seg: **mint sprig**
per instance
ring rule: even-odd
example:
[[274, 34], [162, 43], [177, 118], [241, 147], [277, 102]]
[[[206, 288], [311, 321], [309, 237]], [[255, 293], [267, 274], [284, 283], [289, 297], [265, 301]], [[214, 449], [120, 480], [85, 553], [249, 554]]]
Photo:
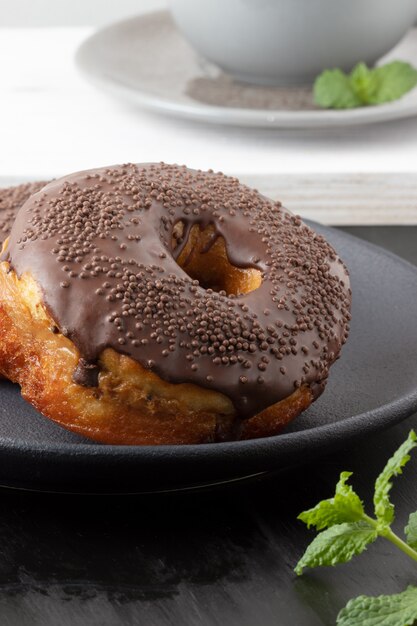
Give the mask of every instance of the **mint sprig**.
[[348, 480], [352, 474], [351, 472], [342, 472], [339, 481], [336, 486], [335, 495], [333, 498], [319, 502], [314, 508], [303, 512], [297, 518], [306, 523], [308, 527], [314, 526], [318, 531], [328, 527], [345, 522], [354, 522], [363, 519], [364, 511], [362, 502], [359, 497], [347, 483]]
[[324, 70], [316, 79], [313, 88], [315, 104], [324, 108], [347, 109], [370, 105], [376, 105], [386, 103], [400, 98], [417, 85], [417, 69], [408, 63], [400, 61], [395, 61], [375, 68], [369, 68], [363, 63], [358, 63], [348, 75], [339, 69]]
[[405, 529], [405, 532], [407, 540], [407, 544], [411, 546], [413, 549], [417, 550], [417, 512], [415, 512], [410, 514], [408, 523]]
[[417, 587], [409, 586], [406, 590], [401, 593], [392, 595], [384, 595], [376, 597], [365, 596], [361, 596], [349, 601], [345, 608], [341, 610], [336, 621], [338, 626], [412, 626], [417, 619]]
[[[303, 512], [297, 517], [309, 526], [314, 526], [319, 532], [295, 567], [295, 571], [299, 576], [306, 567], [330, 566], [349, 561], [355, 556], [360, 554], [379, 537], [387, 539], [411, 558], [417, 562], [417, 511], [409, 516], [408, 524], [404, 530], [406, 541], [393, 532], [391, 525], [395, 517], [395, 508], [389, 497], [392, 486], [392, 478], [402, 473], [403, 468], [410, 459], [410, 451], [417, 446], [417, 436], [412, 429], [407, 439], [390, 458], [375, 482], [374, 502], [374, 517], [369, 516], [365, 511], [362, 501], [348, 482], [352, 473], [342, 472], [333, 497], [320, 502], [313, 508]], [[407, 590], [399, 594], [374, 597], [362, 596], [350, 601], [339, 614], [337, 621], [338, 626], [376, 626], [382, 623], [386, 626], [410, 626], [417, 621], [417, 587], [410, 586]]]
[[392, 487], [392, 478], [402, 473], [402, 469], [408, 462], [411, 458], [409, 452], [417, 446], [417, 438], [413, 430], [411, 431], [407, 439], [398, 449], [388, 461], [385, 467], [378, 477], [375, 484], [375, 491], [373, 499], [376, 517], [380, 521], [382, 525], [390, 525], [394, 519], [394, 506], [389, 499], [389, 494]]
[[302, 574], [304, 568], [308, 567], [327, 566], [348, 562], [355, 556], [364, 551], [369, 544], [377, 539], [378, 535], [377, 531], [366, 521], [360, 521], [352, 523], [343, 523], [334, 525], [319, 534], [308, 547], [305, 553], [296, 566], [295, 571], [298, 575]]

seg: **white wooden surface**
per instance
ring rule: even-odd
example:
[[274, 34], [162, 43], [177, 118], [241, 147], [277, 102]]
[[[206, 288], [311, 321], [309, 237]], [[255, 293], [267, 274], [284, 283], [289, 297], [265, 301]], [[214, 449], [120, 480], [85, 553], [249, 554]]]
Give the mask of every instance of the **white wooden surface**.
[[[239, 175], [272, 195], [282, 197], [290, 209], [329, 223], [417, 222], [417, 118], [393, 123], [341, 130], [317, 131], [278, 131], [217, 127], [178, 121], [144, 112], [107, 98], [92, 88], [78, 75], [73, 63], [74, 52], [79, 44], [92, 30], [87, 27], [66, 28], [0, 28], [0, 176], [37, 179], [57, 176], [76, 170], [107, 164], [130, 161], [160, 161], [185, 163], [193, 167], [212, 168]], [[408, 171], [408, 177], [395, 176]]]
[[369, 173], [353, 174], [301, 174], [277, 175], [273, 177], [244, 175], [241, 179], [248, 184], [258, 189], [267, 196], [280, 200], [295, 213], [319, 222], [332, 225], [417, 225], [417, 177], [416, 173], [381, 174]]

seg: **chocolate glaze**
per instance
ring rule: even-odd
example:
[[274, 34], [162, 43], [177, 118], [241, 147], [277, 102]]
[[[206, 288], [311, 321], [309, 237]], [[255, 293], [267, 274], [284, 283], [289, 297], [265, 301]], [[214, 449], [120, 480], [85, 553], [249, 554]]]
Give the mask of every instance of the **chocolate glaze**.
[[[330, 245], [295, 216], [280, 205], [221, 173], [194, 171], [181, 166], [161, 164], [129, 164], [76, 173], [49, 184], [25, 203], [12, 230], [10, 243], [1, 260], [8, 261], [19, 276], [29, 271], [41, 288], [45, 304], [58, 328], [75, 343], [82, 357], [74, 379], [81, 384], [96, 384], [96, 380], [85, 376], [85, 363], [94, 364], [107, 346], [128, 355], [172, 383], [190, 382], [223, 393], [231, 399], [239, 416], [246, 419], [291, 394], [299, 385], [309, 384], [317, 396], [323, 390], [331, 363], [337, 358], [348, 333], [351, 297], [347, 270]], [[262, 286], [245, 295], [229, 295], [203, 288], [175, 263], [194, 224], [214, 227], [214, 238], [223, 236], [230, 263], [241, 268], [254, 267], [262, 272]], [[183, 242], [172, 250], [172, 229], [179, 220], [185, 225]]]
[[90, 363], [81, 357], [78, 362], [77, 366], [73, 374], [73, 381], [78, 384], [82, 386], [89, 387], [98, 387], [99, 375], [100, 370], [97, 363]]

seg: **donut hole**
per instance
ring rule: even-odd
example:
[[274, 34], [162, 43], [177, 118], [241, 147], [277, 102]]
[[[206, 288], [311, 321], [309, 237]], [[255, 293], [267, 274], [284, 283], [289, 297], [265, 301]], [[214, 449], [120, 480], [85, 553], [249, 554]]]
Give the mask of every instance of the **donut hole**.
[[[227, 253], [224, 238], [216, 233], [212, 224], [201, 230], [200, 225], [194, 224], [189, 231], [187, 240], [177, 259], [178, 264], [192, 279], [197, 280], [203, 288], [219, 292], [224, 291], [229, 295], [243, 295], [255, 290], [262, 284], [262, 274], [258, 269], [236, 267], [230, 263]], [[186, 234], [184, 222], [180, 221], [174, 227], [172, 237], [172, 248], [174, 252], [179, 245], [183, 245], [183, 238]]]

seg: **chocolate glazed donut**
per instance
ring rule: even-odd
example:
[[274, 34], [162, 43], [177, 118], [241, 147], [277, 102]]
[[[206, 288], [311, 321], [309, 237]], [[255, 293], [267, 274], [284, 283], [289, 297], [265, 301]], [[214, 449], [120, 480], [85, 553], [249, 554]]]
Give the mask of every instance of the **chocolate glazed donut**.
[[233, 427], [225, 437], [241, 437], [243, 423], [302, 389], [309, 391], [309, 403], [322, 392], [330, 369], [347, 337], [351, 296], [347, 270], [330, 245], [289, 211], [255, 191], [220, 173], [196, 171], [164, 163], [116, 166], [77, 173], [52, 182], [29, 199], [19, 213], [1, 260], [19, 278], [29, 274], [40, 288], [44, 307], [53, 322], [54, 329], [74, 344], [80, 356], [72, 377], [78, 387], [100, 387], [100, 357], [107, 348], [126, 356], [169, 384], [187, 383], [225, 395], [234, 407]]
[[15, 186], [0, 189], [0, 244], [2, 244], [4, 240], [9, 234], [18, 211], [30, 196], [38, 191], [48, 183], [44, 182], [33, 182], [31, 183], [26, 183]]
[[[0, 247], [10, 233], [11, 228], [13, 224], [18, 211], [24, 203], [32, 194], [37, 192], [44, 186], [46, 185], [46, 182], [32, 182], [4, 188], [0, 188]], [[0, 373], [0, 379], [3, 377]]]

